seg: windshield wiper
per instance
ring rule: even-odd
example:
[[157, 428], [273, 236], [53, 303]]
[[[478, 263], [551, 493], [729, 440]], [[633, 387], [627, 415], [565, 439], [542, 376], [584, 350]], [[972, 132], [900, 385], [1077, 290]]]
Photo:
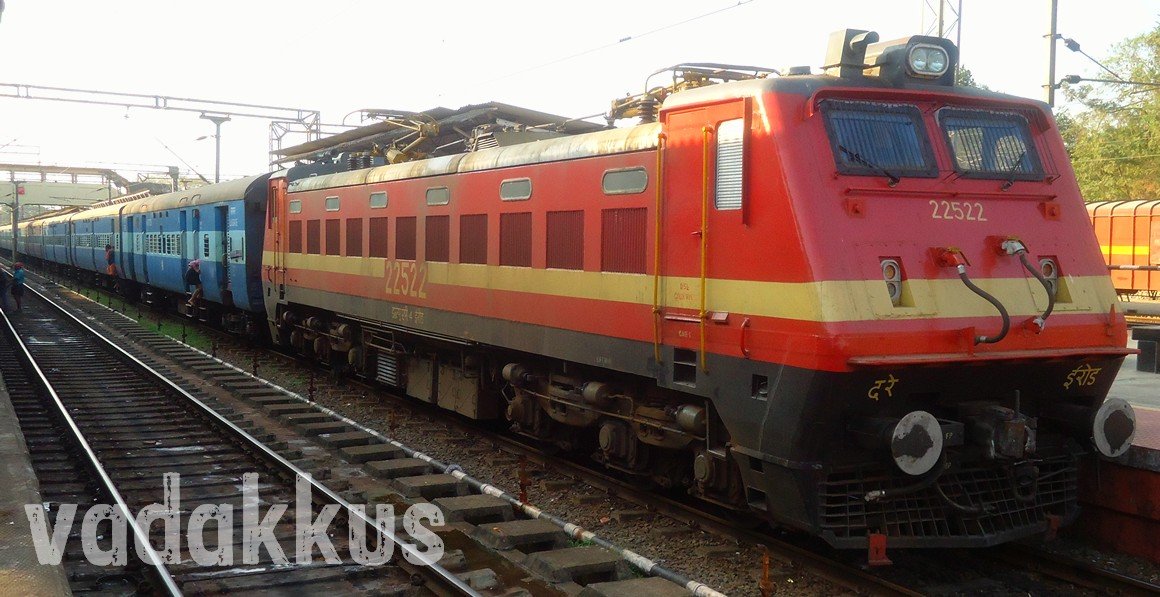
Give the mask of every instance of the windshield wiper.
[[1008, 178], [1001, 186], [1001, 190], [1005, 191], [1012, 187], [1015, 181], [1015, 177], [1022, 165], [1023, 160], [1026, 155], [1026, 148], [1019, 155], [1007, 172]]
[[873, 163], [865, 158], [857, 152], [849, 149], [843, 145], [838, 145], [839, 149], [855, 162], [862, 165], [877, 171], [888, 178], [888, 185], [892, 187], [896, 186], [900, 180], [900, 178], [888, 170], [880, 166]]

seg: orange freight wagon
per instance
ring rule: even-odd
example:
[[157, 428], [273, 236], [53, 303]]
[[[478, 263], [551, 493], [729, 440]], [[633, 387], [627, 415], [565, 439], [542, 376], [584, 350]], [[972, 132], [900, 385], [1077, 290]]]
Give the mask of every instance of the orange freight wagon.
[[1160, 294], [1160, 200], [1119, 200], [1087, 203], [1087, 208], [1092, 221], [1101, 252], [1109, 268], [1114, 287], [1120, 295], [1141, 294], [1154, 299]]

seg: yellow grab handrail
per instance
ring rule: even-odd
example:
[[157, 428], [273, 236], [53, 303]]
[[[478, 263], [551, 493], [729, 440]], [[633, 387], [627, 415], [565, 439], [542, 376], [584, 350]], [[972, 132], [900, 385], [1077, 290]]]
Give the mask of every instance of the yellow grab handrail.
[[707, 254], [707, 226], [709, 191], [709, 150], [710, 138], [713, 132], [712, 127], [703, 126], [703, 170], [702, 193], [702, 207], [700, 237], [700, 300], [699, 323], [700, 338], [699, 349], [700, 361], [702, 370], [707, 372], [706, 341], [706, 321], [707, 317], [706, 304]]
[[656, 194], [654, 213], [655, 224], [654, 239], [654, 275], [653, 279], [654, 357], [657, 364], [661, 364], [661, 313], [659, 291], [661, 276], [661, 256], [662, 202], [664, 167], [663, 159], [667, 137], [664, 133], [659, 133], [658, 137]]

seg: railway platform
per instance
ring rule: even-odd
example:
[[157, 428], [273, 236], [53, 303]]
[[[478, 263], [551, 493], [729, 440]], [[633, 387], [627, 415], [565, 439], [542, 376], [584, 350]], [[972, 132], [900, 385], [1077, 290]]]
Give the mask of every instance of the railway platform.
[[71, 595], [69, 585], [63, 565], [43, 565], [38, 562], [24, 505], [42, 503], [37, 478], [31, 462], [29, 451], [4, 380], [0, 377], [0, 463], [0, 595]]

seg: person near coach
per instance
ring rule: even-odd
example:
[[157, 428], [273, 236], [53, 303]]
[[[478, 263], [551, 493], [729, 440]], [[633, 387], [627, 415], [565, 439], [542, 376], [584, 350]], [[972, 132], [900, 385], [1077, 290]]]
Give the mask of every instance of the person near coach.
[[22, 298], [24, 294], [25, 286], [25, 274], [23, 262], [16, 262], [14, 265], [11, 293], [14, 299], [16, 306], [16, 311], [22, 311]]

